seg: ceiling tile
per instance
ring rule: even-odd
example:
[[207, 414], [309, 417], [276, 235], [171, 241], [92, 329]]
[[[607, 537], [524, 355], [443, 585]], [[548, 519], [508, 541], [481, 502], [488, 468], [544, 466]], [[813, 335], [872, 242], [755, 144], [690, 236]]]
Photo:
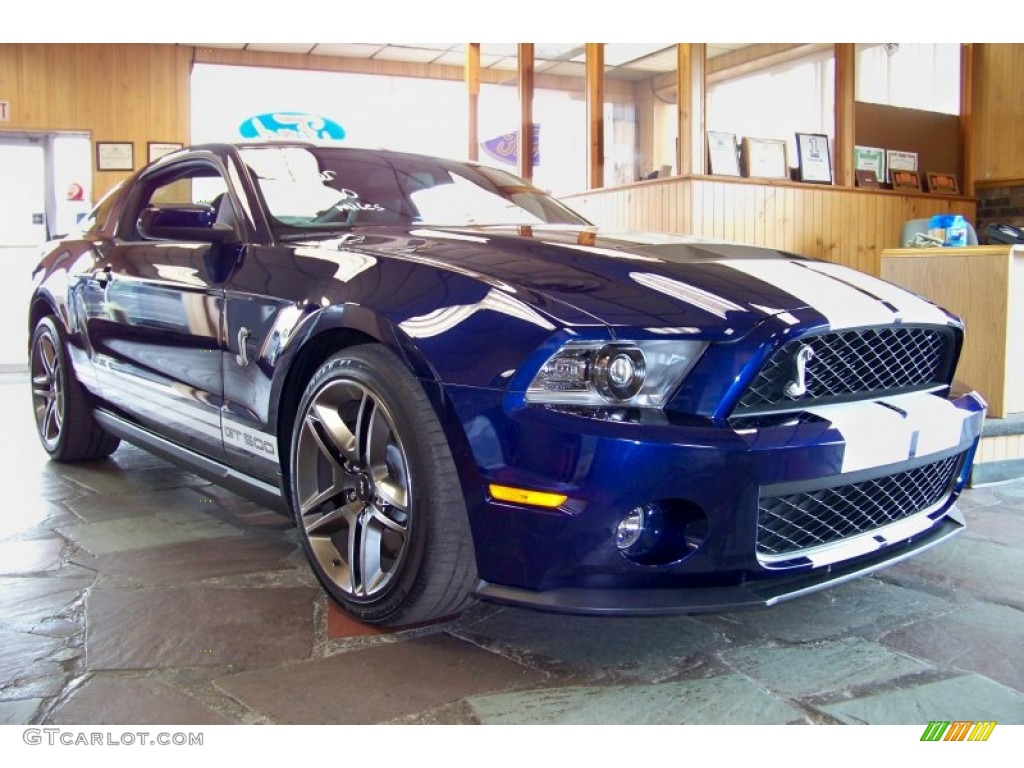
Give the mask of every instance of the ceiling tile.
[[585, 50], [585, 45], [581, 43], [534, 43], [534, 54], [536, 59], [541, 60], [571, 59], [576, 56], [582, 55]]
[[317, 44], [312, 43], [249, 43], [245, 46], [247, 50], [278, 53], [289, 53], [306, 54]]
[[[571, 61], [565, 62], [558, 62], [543, 68], [543, 73], [547, 74], [572, 77], [585, 77], [586, 73], [586, 66], [582, 63]], [[541, 68], [539, 65], [536, 71], [541, 72]]]
[[[454, 66], [464, 66], [466, 54], [463, 50], [462, 52], [447, 52], [440, 55], [433, 63]], [[504, 57], [498, 56], [481, 55], [480, 59], [482, 68], [488, 68], [500, 61]]]
[[410, 43], [389, 44], [389, 45], [412, 48], [416, 48], [440, 51], [448, 51], [453, 49], [460, 44], [454, 43]]
[[670, 44], [658, 43], [617, 43], [606, 45], [604, 51], [604, 65], [617, 67], [641, 60], [667, 48], [674, 54], [675, 46]]
[[481, 43], [481, 52], [486, 54], [507, 57], [516, 57], [518, 52], [517, 44], [513, 43]]
[[214, 48], [223, 49], [230, 49], [239, 50], [244, 48], [246, 44], [242, 43], [179, 43], [179, 45], [183, 45], [192, 46], [200, 49], [205, 48], [210, 49]]
[[379, 51], [372, 57], [376, 60], [383, 60], [420, 63], [429, 63], [440, 57], [441, 51], [399, 46], [388, 45]]
[[706, 56], [710, 59], [735, 50], [739, 50], [754, 45], [750, 43], [707, 43]]
[[330, 44], [317, 44], [312, 53], [315, 55], [356, 58], [368, 58], [385, 47], [380, 44], [350, 43], [332, 43]]

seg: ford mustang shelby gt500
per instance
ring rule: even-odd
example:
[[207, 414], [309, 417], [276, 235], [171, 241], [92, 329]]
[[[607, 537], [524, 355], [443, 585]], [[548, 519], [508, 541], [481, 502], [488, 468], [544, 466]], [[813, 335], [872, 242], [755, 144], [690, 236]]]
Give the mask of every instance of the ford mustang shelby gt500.
[[409, 154], [282, 143], [198, 146], [173, 153], [138, 172], [104, 198], [76, 236], [49, 246], [37, 270], [30, 312], [32, 396], [40, 439], [53, 460], [70, 461], [105, 458], [125, 439], [294, 515], [313, 569], [331, 595], [363, 621], [399, 624], [454, 614], [475, 598], [567, 612], [637, 614], [718, 611], [769, 604], [876, 570], [956, 534], [964, 525], [954, 503], [968, 475], [984, 417], [985, 401], [951, 386], [964, 331], [959, 320], [917, 296], [848, 268], [762, 248], [677, 237], [601, 232], [566, 207], [502, 170]]

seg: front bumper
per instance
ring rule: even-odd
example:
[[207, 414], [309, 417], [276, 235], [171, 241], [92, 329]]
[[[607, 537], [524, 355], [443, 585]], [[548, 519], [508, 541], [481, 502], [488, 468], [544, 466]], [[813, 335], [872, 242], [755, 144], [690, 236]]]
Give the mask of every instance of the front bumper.
[[[711, 421], [620, 423], [513, 404], [491, 390], [452, 387], [447, 391], [467, 438], [479, 490], [467, 495], [481, 582], [476, 593], [486, 600], [563, 612], [637, 614], [721, 611], [767, 605], [854, 578], [910, 556], [955, 534], [963, 524], [953, 504], [966, 481], [984, 418], [985, 402], [973, 393], [952, 399], [922, 394], [816, 409], [811, 419], [795, 424], [743, 429]], [[781, 557], [764, 553], [758, 505], [766, 494], [812, 492], [913, 471], [949, 456], [955, 458], [954, 476], [935, 504], [908, 512], [904, 520]], [[615, 527], [629, 509], [651, 502], [695, 510], [704, 524], [698, 548], [670, 562], [642, 563], [625, 557], [614, 544]], [[569, 499], [555, 511], [495, 501], [485, 494], [489, 482], [563, 494]]]
[[960, 533], [964, 528], [963, 518], [954, 506], [940, 521], [921, 537], [906, 542], [895, 551], [884, 551], [843, 565], [828, 567], [794, 575], [756, 580], [735, 586], [719, 587], [647, 588], [630, 589], [596, 588], [586, 589], [567, 587], [541, 591], [497, 585], [481, 581], [475, 591], [477, 597], [491, 602], [553, 612], [574, 614], [631, 616], [718, 613], [766, 607], [809, 594], [864, 576], [913, 556]]

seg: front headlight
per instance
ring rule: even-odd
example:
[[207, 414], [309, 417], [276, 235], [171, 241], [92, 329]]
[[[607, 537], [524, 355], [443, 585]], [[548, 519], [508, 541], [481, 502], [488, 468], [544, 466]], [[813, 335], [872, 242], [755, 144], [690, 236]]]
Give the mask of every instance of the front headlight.
[[587, 342], [568, 342], [546, 361], [527, 389], [526, 400], [532, 403], [585, 405], [604, 407], [609, 405], [660, 408], [696, 362], [707, 345], [699, 341], [652, 340], [648, 341], [603, 343]]

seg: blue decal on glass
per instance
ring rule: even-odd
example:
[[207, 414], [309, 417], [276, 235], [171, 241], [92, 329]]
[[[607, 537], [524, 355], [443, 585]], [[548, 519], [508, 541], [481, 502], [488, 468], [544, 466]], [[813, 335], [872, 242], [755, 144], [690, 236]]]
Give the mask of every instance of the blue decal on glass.
[[268, 138], [311, 139], [320, 140], [324, 139], [343, 140], [346, 135], [344, 128], [337, 122], [325, 117], [299, 112], [274, 112], [254, 116], [243, 121], [239, 127], [239, 133], [244, 138]]

